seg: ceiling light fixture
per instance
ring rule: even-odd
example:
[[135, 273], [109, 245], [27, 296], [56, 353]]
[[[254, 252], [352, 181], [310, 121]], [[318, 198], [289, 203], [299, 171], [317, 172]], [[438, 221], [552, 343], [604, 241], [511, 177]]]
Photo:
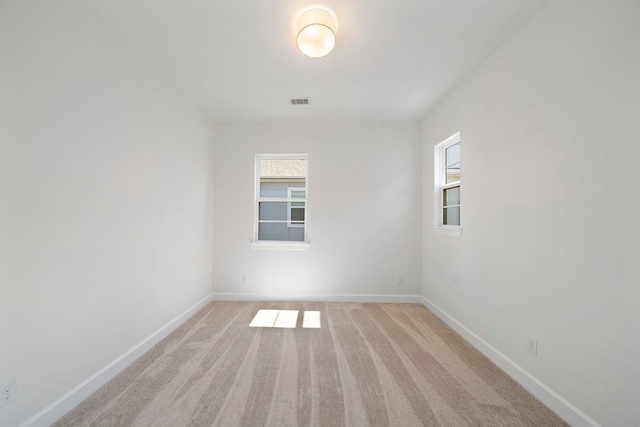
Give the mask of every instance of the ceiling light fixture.
[[297, 21], [297, 44], [302, 53], [311, 57], [321, 57], [326, 55], [332, 51], [336, 42], [335, 29], [336, 31], [336, 21], [334, 15], [324, 8], [315, 7], [306, 11], [300, 15]]

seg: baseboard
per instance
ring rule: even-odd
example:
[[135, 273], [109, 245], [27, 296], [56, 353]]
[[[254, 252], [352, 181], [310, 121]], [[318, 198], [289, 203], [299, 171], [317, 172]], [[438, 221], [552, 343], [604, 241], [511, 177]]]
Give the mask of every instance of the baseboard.
[[99, 388], [114, 377], [185, 322], [213, 299], [213, 294], [209, 294], [187, 310], [172, 320], [135, 346], [58, 399], [23, 423], [20, 427], [45, 427], [51, 425], [84, 400]]
[[211, 301], [310, 301], [333, 302], [417, 303], [424, 305], [526, 389], [571, 425], [575, 427], [602, 427], [598, 423], [481, 338], [442, 309], [423, 296], [417, 295], [339, 294], [281, 294], [215, 293], [207, 296], [96, 373], [22, 424], [21, 427], [45, 427], [51, 425], [167, 336], [207, 304]]
[[361, 302], [384, 303], [413, 303], [422, 304], [422, 296], [418, 295], [392, 295], [370, 294], [288, 294], [260, 293], [213, 293], [213, 301], [303, 301], [326, 302]]
[[527, 390], [572, 426], [577, 427], [601, 427], [601, 425], [532, 375], [477, 335], [446, 312], [423, 296], [419, 296], [421, 303], [441, 319], [460, 335]]

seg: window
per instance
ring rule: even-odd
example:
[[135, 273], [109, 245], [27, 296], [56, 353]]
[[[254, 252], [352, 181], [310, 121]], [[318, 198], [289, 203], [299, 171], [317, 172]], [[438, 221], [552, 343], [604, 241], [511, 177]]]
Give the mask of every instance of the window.
[[255, 208], [255, 230], [254, 243], [262, 243], [260, 247], [266, 247], [263, 243], [273, 243], [280, 247], [291, 248], [292, 245], [283, 246], [283, 243], [301, 244], [307, 242], [307, 171], [308, 155], [256, 155]]
[[[289, 202], [287, 206], [287, 223], [288, 227], [304, 227], [305, 209], [305, 202]], [[287, 189], [288, 199], [306, 199], [306, 189], [297, 187], [290, 187]]]
[[460, 196], [461, 192], [461, 168], [460, 133], [458, 132], [445, 140], [434, 147], [434, 180], [435, 202], [435, 222], [434, 226], [437, 231], [448, 234], [460, 236], [461, 232], [461, 200]]

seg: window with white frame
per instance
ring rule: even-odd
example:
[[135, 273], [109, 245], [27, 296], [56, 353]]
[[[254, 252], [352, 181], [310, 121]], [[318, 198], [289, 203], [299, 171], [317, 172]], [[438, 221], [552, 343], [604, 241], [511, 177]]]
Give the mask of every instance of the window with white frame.
[[[306, 207], [304, 202], [295, 201], [297, 202], [289, 202], [287, 208], [287, 223], [288, 227], [304, 227], [305, 211]], [[287, 189], [288, 199], [306, 199], [306, 188], [294, 187], [290, 187]]]
[[255, 208], [255, 242], [307, 242], [306, 214], [307, 206], [307, 171], [308, 155], [283, 155], [256, 155]]
[[458, 132], [434, 147], [434, 165], [435, 221], [434, 225], [436, 229], [454, 234], [460, 235], [461, 229], [461, 201], [460, 197], [461, 183], [461, 167], [460, 132]]

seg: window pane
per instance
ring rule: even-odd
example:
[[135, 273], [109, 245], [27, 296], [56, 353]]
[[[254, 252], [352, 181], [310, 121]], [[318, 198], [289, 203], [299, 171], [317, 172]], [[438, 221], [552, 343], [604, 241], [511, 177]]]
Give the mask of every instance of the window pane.
[[446, 166], [449, 166], [458, 163], [460, 163], [460, 143], [457, 143], [446, 149]]
[[446, 156], [445, 160], [446, 164], [446, 182], [447, 184], [460, 181], [461, 172], [460, 163], [460, 143], [458, 143], [446, 149]]
[[459, 205], [460, 203], [460, 187], [451, 187], [453, 188], [445, 189], [444, 192], [444, 206]]
[[265, 240], [270, 241], [304, 241], [304, 232], [305, 228], [304, 225], [297, 227], [289, 227], [286, 221], [282, 223], [258, 223], [258, 240], [263, 241]]
[[262, 182], [261, 180], [260, 187], [260, 197], [279, 198], [287, 198], [287, 187], [288, 187], [287, 183], [281, 184], [270, 182]]
[[[300, 190], [296, 190], [289, 188], [290, 192], [290, 198], [305, 198], [306, 196], [306, 190], [302, 189]], [[304, 207], [305, 202], [291, 202], [291, 207]]]
[[446, 206], [443, 210], [443, 225], [460, 225], [460, 207], [452, 207], [446, 208]]
[[281, 198], [289, 198], [288, 189], [292, 187], [300, 187], [300, 190], [291, 191], [291, 198], [305, 198], [305, 179], [298, 179], [294, 181], [290, 180], [266, 179], [261, 179], [260, 186], [260, 197]]
[[446, 184], [454, 183], [460, 181], [461, 176], [460, 163], [458, 163], [447, 167], [446, 178]]
[[301, 187], [302, 196], [299, 192], [295, 197], [300, 197], [304, 198], [304, 189], [306, 185], [306, 178], [307, 168], [305, 159], [260, 159], [260, 197], [286, 198], [289, 197], [288, 192], [288, 188], [293, 187]]
[[286, 223], [287, 219], [287, 211], [288, 207], [286, 202], [259, 202], [259, 220], [273, 220], [282, 221]]
[[306, 159], [260, 159], [260, 178], [306, 178]]
[[287, 209], [290, 209], [289, 215], [290, 215], [291, 222], [303, 223], [305, 219], [305, 202], [292, 202], [290, 208], [288, 202], [259, 202], [259, 221], [275, 221], [288, 222], [288, 214]]
[[304, 207], [300, 208], [296, 208], [292, 207], [291, 212], [291, 223], [294, 224], [302, 224], [304, 221], [304, 217], [305, 211]]

